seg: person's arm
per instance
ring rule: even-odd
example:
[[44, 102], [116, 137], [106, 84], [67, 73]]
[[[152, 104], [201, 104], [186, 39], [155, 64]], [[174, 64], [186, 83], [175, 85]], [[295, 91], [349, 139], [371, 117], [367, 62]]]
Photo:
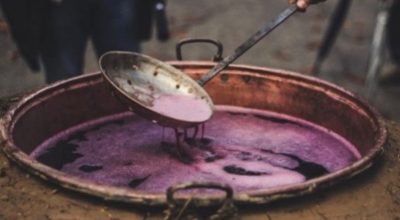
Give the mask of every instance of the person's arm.
[[296, 4], [298, 8], [304, 10], [311, 4], [313, 4], [325, 1], [326, 0], [288, 0], [289, 4]]

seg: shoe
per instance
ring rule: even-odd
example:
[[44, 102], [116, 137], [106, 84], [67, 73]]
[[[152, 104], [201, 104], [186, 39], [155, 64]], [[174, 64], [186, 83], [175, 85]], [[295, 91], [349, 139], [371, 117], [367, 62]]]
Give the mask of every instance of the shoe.
[[379, 85], [388, 86], [400, 85], [400, 65], [398, 64], [388, 64], [383, 67], [381, 74], [378, 79], [378, 81]]

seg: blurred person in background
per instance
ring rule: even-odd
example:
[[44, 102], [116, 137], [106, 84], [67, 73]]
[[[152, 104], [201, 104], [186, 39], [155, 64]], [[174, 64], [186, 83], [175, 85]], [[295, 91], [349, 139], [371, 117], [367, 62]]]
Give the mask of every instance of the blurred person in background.
[[[168, 31], [166, 27], [165, 10], [165, 0], [34, 0], [0, 0], [0, 5], [9, 24], [13, 37], [22, 56], [33, 71], [39, 71], [43, 65], [47, 83], [72, 77], [82, 73], [86, 48], [89, 39], [91, 39], [98, 57], [109, 50], [140, 51], [140, 41], [150, 38], [153, 17], [157, 26], [159, 40], [164, 40], [168, 38]], [[301, 9], [305, 10], [310, 4], [317, 3], [324, 0], [289, 0], [289, 4], [295, 4]]]
[[389, 57], [388, 64], [383, 67], [382, 75], [379, 80], [380, 85], [400, 85], [400, 0], [394, 0], [391, 7], [387, 27], [387, 44], [389, 53]]
[[136, 52], [140, 51], [140, 42], [150, 38], [152, 21], [154, 16], [159, 31], [158, 36], [160, 40], [166, 40], [168, 36], [168, 31], [166, 27], [165, 4], [165, 0], [33, 0], [0, 0], [0, 5], [11, 30], [12, 35], [22, 56], [33, 71], [39, 71], [43, 65], [47, 83], [68, 78], [81, 74], [83, 70], [85, 52], [89, 39], [91, 39], [96, 53], [98, 57], [109, 50], [120, 50]]
[[[387, 26], [387, 44], [389, 56], [389, 59], [387, 63], [383, 68], [382, 73], [379, 79], [379, 83], [382, 85], [396, 85], [400, 84], [400, 0], [392, 0], [391, 4]], [[299, 8], [304, 10], [311, 4], [320, 2], [325, 0], [287, 0], [291, 4], [296, 4]]]

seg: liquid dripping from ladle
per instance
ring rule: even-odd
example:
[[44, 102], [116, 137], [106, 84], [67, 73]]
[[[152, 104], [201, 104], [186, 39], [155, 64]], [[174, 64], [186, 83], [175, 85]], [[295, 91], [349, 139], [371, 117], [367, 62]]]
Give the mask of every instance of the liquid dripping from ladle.
[[[194, 159], [190, 153], [190, 150], [185, 150], [184, 144], [187, 143], [191, 147], [196, 147], [201, 149], [205, 151], [206, 156], [204, 161], [211, 162], [223, 158], [223, 156], [217, 154], [212, 150], [206, 148], [207, 142], [204, 137], [205, 131], [205, 123], [189, 128], [183, 128], [182, 133], [178, 128], [174, 128], [176, 142], [174, 148], [169, 150], [176, 150], [177, 159], [183, 163], [188, 164], [194, 162]], [[263, 150], [264, 152], [276, 155], [280, 155], [285, 156], [297, 161], [298, 165], [294, 168], [287, 168], [302, 174], [306, 179], [310, 179], [329, 173], [324, 167], [318, 164], [302, 160], [297, 156], [291, 154], [283, 153], [278, 153], [271, 150]], [[229, 165], [224, 167], [225, 172], [236, 175], [256, 176], [267, 175], [269, 174], [258, 171], [247, 170], [241, 167], [234, 165]], [[193, 135], [189, 138], [189, 130], [194, 128]], [[201, 128], [201, 136], [198, 140], [198, 135], [199, 125]], [[164, 126], [163, 129], [163, 139], [164, 141]], [[273, 119], [269, 118], [267, 119], [273, 121]]]
[[[175, 135], [175, 145], [170, 145], [165, 143], [165, 139], [164, 135], [165, 131], [165, 127], [162, 127], [162, 144], [167, 145], [166, 147], [172, 148], [174, 149], [166, 149], [170, 152], [173, 151], [172, 154], [175, 154], [178, 158], [178, 160], [184, 163], [189, 163], [194, 162], [189, 150], [185, 148], [185, 143], [187, 143], [191, 149], [191, 147], [204, 148], [205, 143], [210, 141], [205, 140], [204, 136], [205, 132], [205, 123], [188, 128], [173, 128]], [[193, 129], [193, 134], [189, 137], [189, 130]], [[199, 132], [199, 125], [201, 130], [200, 138], [198, 138]], [[214, 152], [207, 152], [212, 154]]]

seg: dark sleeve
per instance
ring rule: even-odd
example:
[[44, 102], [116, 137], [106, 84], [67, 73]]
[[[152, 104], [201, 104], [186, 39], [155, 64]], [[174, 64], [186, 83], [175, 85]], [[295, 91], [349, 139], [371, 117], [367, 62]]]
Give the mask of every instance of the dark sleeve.
[[155, 23], [155, 29], [157, 32], [157, 36], [159, 40], [167, 40], [169, 37], [169, 32], [167, 19], [166, 14], [166, 0], [136, 0], [135, 6], [136, 18], [135, 22], [136, 26], [138, 39], [143, 40], [149, 40], [152, 35], [153, 26]]
[[137, 7], [133, 10], [136, 12], [135, 28], [137, 29], [137, 35], [138, 39], [143, 40], [148, 40], [151, 38], [152, 34], [153, 16], [154, 6], [155, 0], [136, 0], [135, 7]]
[[18, 48], [19, 52], [32, 70], [37, 71], [40, 69], [39, 58], [41, 45], [43, 37], [43, 32], [45, 28], [45, 22], [49, 12], [49, 8], [50, 4], [48, 0], [0, 0], [0, 5], [11, 31], [12, 36]]
[[395, 0], [397, 1], [393, 1], [393, 4], [391, 10], [390, 8], [390, 13], [388, 23], [388, 42], [389, 50], [391, 57], [395, 63], [400, 65], [400, 0]]

